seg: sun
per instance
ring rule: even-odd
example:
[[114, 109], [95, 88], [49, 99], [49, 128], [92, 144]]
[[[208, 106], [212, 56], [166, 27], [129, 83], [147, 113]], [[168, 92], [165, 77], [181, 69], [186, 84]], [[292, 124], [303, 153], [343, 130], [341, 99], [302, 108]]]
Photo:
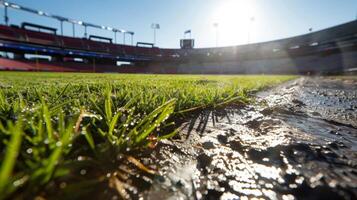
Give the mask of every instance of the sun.
[[221, 3], [213, 14], [213, 21], [218, 29], [220, 41], [220, 45], [226, 45], [241, 44], [249, 42], [249, 35], [252, 30], [252, 26], [255, 20], [256, 14], [256, 9], [252, 1], [246, 0], [222, 0]]

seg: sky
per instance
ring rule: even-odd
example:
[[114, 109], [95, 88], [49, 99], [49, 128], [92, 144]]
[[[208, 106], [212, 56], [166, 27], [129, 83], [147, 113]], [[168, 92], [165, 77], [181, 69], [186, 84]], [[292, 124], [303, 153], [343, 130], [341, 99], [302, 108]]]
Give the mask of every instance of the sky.
[[[153, 42], [154, 35], [151, 26], [152, 22], [160, 24], [160, 28], [157, 32], [156, 46], [167, 48], [178, 48], [180, 39], [184, 38], [184, 31], [191, 30], [193, 39], [195, 39], [195, 47], [201, 48], [205, 47], [226, 46], [260, 42], [285, 38], [308, 33], [310, 28], [316, 31], [350, 21], [355, 20], [357, 16], [357, 0], [15, 0], [9, 1], [14, 3], [70, 18], [107, 26], [134, 31], [134, 42]], [[9, 10], [10, 24], [20, 24], [25, 21], [53, 27], [60, 29], [60, 23], [52, 19], [14, 10]], [[114, 37], [113, 32], [89, 28], [87, 33], [109, 37]], [[72, 35], [72, 24], [64, 23], [64, 35]], [[84, 27], [76, 26], [76, 37], [84, 37]], [[118, 35], [118, 44], [123, 42], [122, 35]], [[3, 17], [4, 12], [1, 8], [0, 13]], [[217, 23], [217, 28], [213, 25]], [[126, 41], [130, 41], [129, 36]]]

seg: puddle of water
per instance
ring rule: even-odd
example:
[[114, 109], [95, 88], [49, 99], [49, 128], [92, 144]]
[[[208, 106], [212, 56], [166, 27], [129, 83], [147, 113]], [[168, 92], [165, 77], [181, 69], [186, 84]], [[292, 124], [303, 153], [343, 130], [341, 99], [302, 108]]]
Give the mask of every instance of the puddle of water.
[[[147, 192], [146, 199], [238, 199], [249, 199], [254, 197], [268, 199], [350, 199], [357, 198], [357, 135], [354, 118], [357, 105], [356, 94], [340, 85], [345, 83], [335, 83], [331, 87], [329, 80], [304, 78], [286, 84], [272, 90], [257, 94], [260, 102], [256, 105], [238, 109], [228, 108], [226, 112], [205, 112], [187, 125], [181, 132], [182, 137], [187, 139], [183, 142], [172, 142], [183, 154], [173, 150], [169, 153], [179, 159], [171, 159], [166, 157], [168, 163], [176, 170], [166, 172], [160, 181], [155, 180], [151, 190]], [[353, 113], [340, 111], [350, 109], [352, 105]], [[353, 83], [353, 87], [357, 88], [357, 84]], [[186, 160], [184, 165], [180, 160]], [[337, 110], [339, 114], [332, 114]]]

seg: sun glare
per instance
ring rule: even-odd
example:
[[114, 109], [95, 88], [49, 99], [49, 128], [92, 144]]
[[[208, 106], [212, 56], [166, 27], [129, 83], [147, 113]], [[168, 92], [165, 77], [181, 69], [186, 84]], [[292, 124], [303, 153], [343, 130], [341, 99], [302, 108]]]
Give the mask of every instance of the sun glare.
[[220, 45], [226, 45], [241, 44], [245, 43], [250, 42], [251, 38], [251, 32], [254, 27], [253, 26], [256, 16], [256, 11], [252, 1], [244, 0], [222, 0], [221, 5], [217, 7], [217, 9], [213, 15], [213, 21], [218, 24], [218, 30], [220, 37]]

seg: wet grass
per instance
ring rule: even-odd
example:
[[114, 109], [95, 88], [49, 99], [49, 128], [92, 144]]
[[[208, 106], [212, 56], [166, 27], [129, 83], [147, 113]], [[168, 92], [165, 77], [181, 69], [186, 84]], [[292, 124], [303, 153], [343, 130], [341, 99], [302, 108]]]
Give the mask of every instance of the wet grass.
[[[221, 76], [199, 75], [151, 75], [56, 73], [38, 73], [0, 72], [0, 199], [29, 197], [40, 196], [44, 198], [57, 193], [70, 194], [70, 198], [77, 198], [88, 192], [88, 187], [93, 187], [100, 183], [110, 183], [123, 198], [127, 195], [121, 183], [126, 180], [118, 178], [118, 173], [108, 173], [117, 171], [119, 166], [123, 164], [124, 160], [148, 174], [155, 173], [135, 159], [141, 152], [154, 147], [158, 141], [176, 135], [174, 125], [176, 118], [199, 109], [213, 108], [219, 105], [231, 103], [248, 103], [250, 98], [248, 93], [292, 79], [294, 76]], [[90, 176], [88, 176], [89, 169], [94, 169]]]

